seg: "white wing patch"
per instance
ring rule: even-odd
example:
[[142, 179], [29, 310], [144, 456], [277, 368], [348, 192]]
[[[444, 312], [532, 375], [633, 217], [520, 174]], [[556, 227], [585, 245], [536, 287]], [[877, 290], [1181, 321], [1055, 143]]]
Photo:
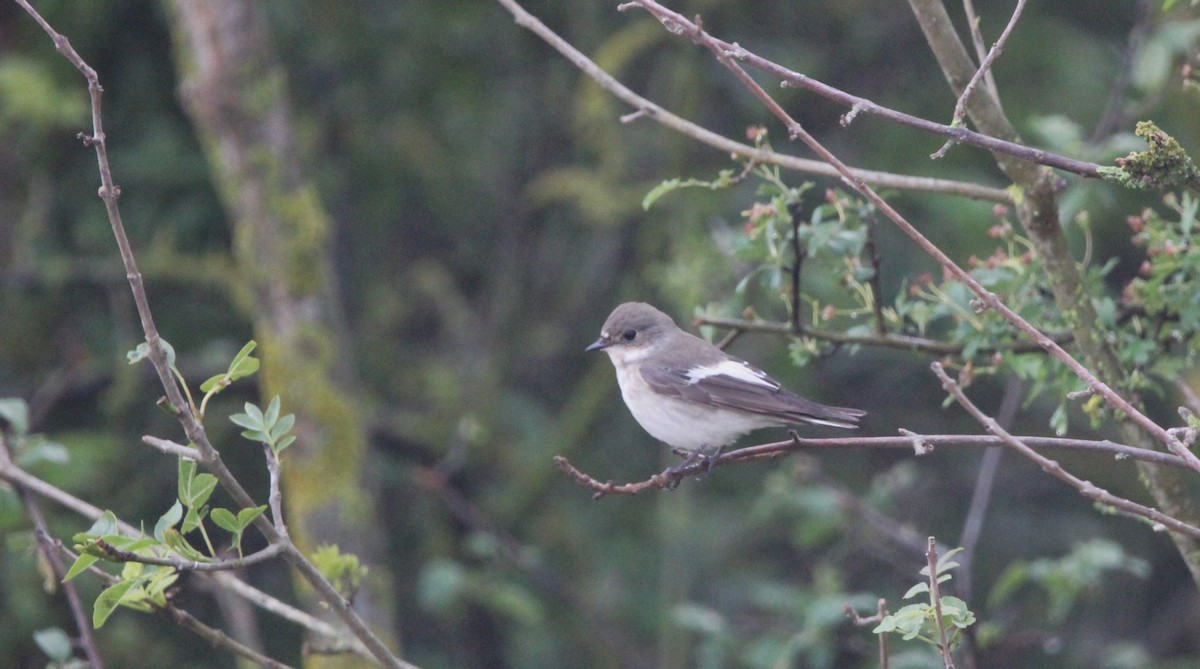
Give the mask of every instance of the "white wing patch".
[[685, 373], [689, 383], [694, 384], [712, 376], [725, 376], [774, 391], [780, 387], [778, 383], [774, 381], [762, 371], [758, 370], [743, 362], [731, 359], [727, 359], [713, 365], [692, 368]]

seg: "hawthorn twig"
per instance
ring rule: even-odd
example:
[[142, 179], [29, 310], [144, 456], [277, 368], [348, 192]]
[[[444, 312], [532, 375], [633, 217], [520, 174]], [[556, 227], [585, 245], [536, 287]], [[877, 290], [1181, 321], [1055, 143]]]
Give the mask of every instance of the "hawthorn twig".
[[[531, 31], [559, 52], [606, 91], [635, 108], [636, 112], [620, 117], [626, 122], [639, 118], [648, 118], [672, 130], [724, 152], [744, 157], [757, 162], [825, 177], [836, 177], [840, 174], [823, 161], [801, 158], [736, 142], [668, 111], [655, 103], [631, 90], [606, 72], [527, 11], [515, 0], [496, 0], [513, 15], [518, 25]], [[1011, 205], [1014, 201], [1007, 191], [967, 182], [913, 176], [850, 168], [858, 178], [881, 187], [948, 194]]]
[[[849, 603], [843, 604], [843, 610], [856, 626], [878, 625], [888, 614], [886, 606], [886, 599], [880, 598], [877, 603], [877, 609], [876, 614], [868, 617], [861, 617]], [[877, 634], [879, 647], [879, 655], [880, 669], [888, 669], [889, 654], [888, 649], [888, 634]]]
[[[705, 316], [699, 316], [694, 319], [695, 324], [734, 328], [743, 331], [756, 331], [795, 336], [809, 337], [837, 344], [863, 345], [923, 352], [938, 355], [959, 355], [965, 350], [965, 345], [933, 339], [901, 334], [877, 334], [861, 335], [817, 328], [801, 324], [800, 332], [795, 332], [790, 323]], [[979, 347], [975, 350], [981, 355], [1007, 351], [1019, 353], [1045, 350], [1043, 346], [1034, 341], [1019, 341]], [[1065, 344], [1072, 340], [1071, 333], [1045, 333], [1054, 343]]]
[[930, 598], [934, 608], [936, 625], [939, 633], [939, 641], [938, 645], [942, 655], [945, 669], [955, 669], [950, 653], [949, 645], [944, 618], [941, 605], [940, 586], [938, 581], [937, 564], [938, 558], [936, 540], [934, 536], [929, 536], [926, 555], [929, 574]]
[[940, 364], [936, 362], [930, 366], [940, 380], [944, 389], [978, 422], [1004, 443], [1039, 465], [1044, 471], [1077, 489], [1081, 494], [1097, 503], [1110, 506], [1127, 515], [1149, 520], [1169, 530], [1200, 539], [1200, 529], [1152, 508], [1115, 495], [1089, 481], [1079, 478], [1063, 469], [1059, 463], [1038, 453], [1021, 439], [1013, 436], [1001, 427], [996, 420], [985, 414], [969, 399], [958, 384], [948, 375]]
[[957, 142], [1012, 156], [1090, 178], [1100, 178], [1100, 165], [1067, 157], [971, 131], [963, 127], [954, 127], [941, 124], [891, 109], [825, 84], [753, 53], [735, 43], [730, 43], [710, 35], [699, 28], [691, 21], [653, 0], [633, 0], [617, 7], [621, 10], [636, 6], [645, 9], [663, 23], [668, 32], [685, 36], [717, 53], [719, 59], [743, 61], [750, 66], [779, 78], [787, 85], [805, 89], [851, 108], [856, 113], [866, 112], [892, 122], [953, 140]]
[[[1104, 382], [1050, 338], [1007, 306], [917, 229], [874, 190], [852, 174], [840, 160], [787, 113], [733, 58], [751, 60], [749, 54], [736, 45], [731, 45], [710, 35], [694, 23], [652, 0], [633, 0], [632, 4], [645, 8], [658, 18], [670, 32], [684, 36], [712, 51], [717, 60], [728, 68], [756, 98], [784, 123], [791, 138], [800, 140], [827, 162], [837, 168], [844, 181], [868, 200], [949, 273], [967, 286], [978, 298], [978, 306], [982, 309], [993, 309], [1064, 364], [1093, 391], [1105, 399], [1112, 409], [1122, 412], [1176, 455], [1184, 459], [1193, 470], [1200, 472], [1200, 458], [1195, 454], [1172, 433], [1156, 423]], [[788, 71], [764, 59], [755, 57], [754, 63], [769, 64], [779, 70]], [[1047, 161], [1033, 160], [1048, 165]]]
[[[966, 104], [986, 75], [990, 73], [992, 65], [1003, 51], [1004, 46], [1024, 9], [1027, 0], [1018, 0], [1013, 13], [1003, 32], [982, 61], [978, 69], [964, 88], [956, 103], [952, 120], [951, 127], [961, 126], [966, 115]], [[952, 138], [946, 142], [940, 149], [930, 157], [937, 159], [941, 159], [955, 142]], [[978, 36], [978, 27], [973, 25], [972, 36]]]
[[[716, 464], [721, 465], [778, 458], [799, 451], [826, 449], [869, 448], [888, 448], [913, 450], [915, 444], [919, 444], [918, 455], [926, 455], [937, 447], [984, 447], [1005, 445], [1006, 441], [1001, 436], [983, 435], [910, 435], [893, 437], [805, 438], [797, 436], [787, 440], [767, 443], [725, 451], [716, 459]], [[650, 489], [669, 489], [687, 477], [702, 474], [706, 466], [702, 462], [675, 470], [668, 470], [641, 481], [621, 484], [597, 479], [575, 467], [566, 457], [556, 456], [554, 460], [556, 466], [578, 484], [593, 491], [595, 500], [611, 494], [632, 495]], [[1073, 450], [1112, 455], [1117, 459], [1149, 462], [1188, 469], [1188, 464], [1181, 458], [1170, 453], [1134, 447], [1105, 440], [1089, 440], [1028, 436], [1016, 437], [1029, 448]]]

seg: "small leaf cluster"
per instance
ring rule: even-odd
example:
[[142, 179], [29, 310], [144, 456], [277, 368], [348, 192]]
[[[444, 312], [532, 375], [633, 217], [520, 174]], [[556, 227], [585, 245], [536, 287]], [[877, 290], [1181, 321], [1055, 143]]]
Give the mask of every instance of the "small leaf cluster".
[[281, 405], [280, 397], [276, 395], [270, 402], [265, 412], [254, 404], [247, 402], [244, 406], [244, 412], [230, 416], [232, 422], [245, 429], [241, 434], [246, 439], [267, 444], [277, 456], [295, 441], [295, 435], [289, 434], [295, 424], [295, 414], [280, 415]]
[[337, 545], [324, 544], [318, 547], [312, 556], [312, 561], [325, 578], [330, 581], [341, 594], [348, 599], [352, 599], [360, 588], [370, 568], [361, 564], [357, 556], [353, 554], [343, 554]]
[[[93, 606], [93, 626], [99, 630], [119, 605], [145, 612], [167, 604], [167, 590], [179, 577], [174, 567], [144, 564], [127, 560], [123, 566], [117, 581], [100, 593]], [[160, 539], [149, 537], [133, 537], [120, 534], [115, 514], [107, 510], [87, 532], [74, 535], [75, 548], [80, 553], [63, 580], [69, 581], [102, 559], [111, 560], [113, 551], [158, 557], [166, 554]]]
[[[74, 535], [73, 540], [79, 555], [63, 580], [70, 580], [101, 560], [124, 563], [118, 582], [108, 587], [95, 602], [93, 613], [95, 627], [100, 627], [119, 605], [143, 611], [166, 604], [166, 590], [177, 578], [175, 567], [145, 564], [128, 559], [125, 554], [155, 558], [174, 558], [194, 563], [212, 562], [217, 554], [204, 522], [211, 515], [212, 521], [230, 534], [230, 546], [242, 556], [242, 537], [245, 529], [267, 509], [266, 505], [234, 511], [222, 508], [210, 509], [208, 503], [218, 481], [210, 474], [196, 472], [196, 462], [181, 457], [178, 462], [177, 499], [155, 524], [152, 536], [132, 536], [121, 533], [115, 515], [108, 510], [88, 531]], [[195, 548], [185, 536], [199, 531], [207, 552]]]
[[[266, 505], [236, 510], [210, 507], [209, 502], [219, 482], [214, 475], [198, 471], [197, 459], [180, 455], [178, 459], [176, 501], [157, 519], [151, 536], [121, 534], [115, 515], [108, 510], [88, 531], [74, 535], [75, 548], [79, 555], [63, 580], [69, 580], [101, 561], [124, 563], [118, 580], [103, 591], [94, 604], [93, 623], [99, 628], [120, 605], [146, 611], [166, 605], [168, 589], [179, 576], [174, 566], [139, 563], [136, 558], [171, 559], [194, 563], [213, 562], [218, 554], [205, 521], [209, 521], [229, 534], [228, 545], [242, 558], [244, 531], [268, 509]], [[251, 355], [256, 345], [252, 340], [236, 354], [225, 372], [208, 379], [199, 387], [205, 394], [197, 405], [176, 365], [174, 348], [167, 342], [161, 341], [167, 364], [180, 382], [195, 415], [202, 420], [208, 400], [238, 379], [254, 374], [259, 369], [259, 361]], [[277, 396], [266, 413], [253, 408], [261, 426], [266, 426], [267, 441], [278, 451], [291, 442], [286, 434], [295, 420], [291, 415], [279, 418], [279, 400]], [[22, 415], [14, 406], [0, 403], [0, 411], [14, 425], [23, 425]], [[149, 343], [143, 343], [127, 355], [131, 365], [150, 356]], [[205, 547], [199, 550], [187, 537], [197, 532]]]
[[1182, 353], [1186, 358], [1170, 368], [1156, 370], [1166, 377], [1174, 377], [1181, 368], [1194, 362], [1195, 352], [1200, 341], [1200, 247], [1196, 243], [1197, 217], [1200, 212], [1200, 199], [1191, 193], [1184, 193], [1182, 197], [1168, 196], [1163, 201], [1172, 214], [1166, 217], [1153, 209], [1146, 209], [1139, 215], [1127, 217], [1127, 222], [1133, 232], [1132, 243], [1145, 249], [1146, 257], [1139, 270], [1139, 276], [1128, 285], [1124, 297], [1127, 303], [1144, 311], [1145, 319], [1140, 322], [1148, 332], [1147, 338], [1153, 348], [1168, 347]]
[[[898, 634], [906, 641], [917, 639], [940, 648], [940, 633], [937, 617], [937, 608], [940, 607], [948, 644], [952, 648], [960, 638], [963, 630], [975, 623], [975, 617], [963, 600], [949, 595], [942, 595], [935, 601], [929, 581], [921, 581], [905, 592], [903, 599], [909, 599], [924, 594], [928, 595], [928, 601], [906, 605], [894, 613], [887, 615], [873, 631], [877, 634]], [[951, 558], [964, 549], [960, 547], [952, 550], [936, 561], [936, 582], [940, 584], [951, 580], [950, 570], [960, 565]], [[925, 566], [920, 573], [929, 577], [929, 567]]]

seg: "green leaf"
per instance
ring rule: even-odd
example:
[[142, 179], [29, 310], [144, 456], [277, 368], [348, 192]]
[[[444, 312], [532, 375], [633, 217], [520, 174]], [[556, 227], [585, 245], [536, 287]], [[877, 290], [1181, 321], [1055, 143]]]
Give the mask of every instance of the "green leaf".
[[295, 435], [289, 435], [278, 441], [274, 448], [275, 455], [278, 455], [295, 441]]
[[271, 429], [269, 435], [273, 443], [292, 429], [295, 423], [295, 414], [287, 414], [278, 420]]
[[207, 507], [189, 507], [181, 525], [179, 531], [183, 534], [187, 534], [198, 528], [201, 524], [208, 511]]
[[215, 476], [207, 473], [203, 473], [195, 476], [191, 482], [188, 499], [182, 500], [190, 507], [194, 508], [203, 506], [205, 504], [217, 485], [217, 480]]
[[201, 384], [200, 387], [201, 392], [207, 393], [211, 392], [220, 385], [228, 378], [227, 374], [223, 373], [212, 376]]
[[204, 555], [192, 547], [183, 537], [179, 530], [172, 528], [168, 528], [164, 533], [164, 543], [168, 548], [186, 559], [195, 561], [206, 562], [210, 561], [209, 557]]
[[910, 588], [902, 597], [902, 599], [907, 599], [920, 594], [929, 592], [929, 585], [925, 582], [921, 582]]
[[178, 460], [178, 486], [177, 495], [179, 500], [186, 502], [190, 497], [190, 490], [197, 466], [195, 461], [180, 457]]
[[163, 533], [167, 528], [175, 526], [181, 519], [183, 515], [183, 508], [179, 500], [176, 500], [169, 510], [160, 517], [157, 522], [154, 529], [153, 535], [158, 541], [163, 542]]
[[118, 523], [115, 515], [111, 510], [106, 510], [93, 524], [87, 531], [86, 534], [99, 536], [103, 535], [118, 534]]
[[248, 527], [253, 521], [264, 513], [268, 509], [267, 505], [250, 508], [245, 508], [239, 511], [237, 515], [237, 523], [243, 528]]
[[135, 581], [121, 581], [104, 590], [97, 598], [94, 605], [93, 618], [93, 629], [100, 629], [116, 608], [128, 594], [131, 588], [135, 585]]
[[64, 577], [62, 582], [66, 582], [71, 580], [100, 560], [97, 556], [85, 553], [81, 553], [76, 559]]
[[[260, 432], [263, 430], [262, 413], [254, 406], [254, 413], [247, 411], [246, 413], [234, 414], [230, 416], [230, 421], [239, 426], [245, 428], [249, 431]], [[248, 408], [254, 405], [247, 404]]]
[[38, 462], [48, 462], [58, 464], [67, 464], [70, 459], [70, 454], [67, 448], [59, 443], [46, 440], [38, 435], [33, 435], [27, 439], [26, 446], [20, 453], [17, 460], [19, 465], [26, 467]]
[[11, 425], [15, 433], [19, 436], [23, 436], [27, 434], [28, 426], [28, 407], [25, 401], [19, 398], [6, 398], [0, 400], [0, 419], [3, 419]]
[[210, 517], [218, 526], [232, 533], [237, 534], [241, 532], [242, 527], [233, 513], [224, 508], [216, 508], [211, 511]]
[[279, 395], [275, 395], [270, 402], [266, 411], [263, 416], [263, 427], [268, 430], [273, 427], [278, 419], [281, 406]]

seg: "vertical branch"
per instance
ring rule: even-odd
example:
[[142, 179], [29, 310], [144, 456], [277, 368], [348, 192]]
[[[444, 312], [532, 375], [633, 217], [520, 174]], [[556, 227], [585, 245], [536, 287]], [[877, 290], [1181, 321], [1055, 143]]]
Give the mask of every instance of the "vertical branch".
[[872, 275], [868, 281], [873, 295], [872, 305], [877, 335], [886, 336], [888, 333], [883, 312], [881, 270], [882, 260], [878, 250], [877, 239], [877, 224], [874, 216], [868, 216], [865, 220], [867, 232], [864, 252], [872, 267]]
[[949, 644], [946, 632], [945, 623], [941, 606], [940, 585], [938, 581], [937, 564], [937, 547], [935, 537], [929, 536], [926, 555], [928, 564], [931, 604], [934, 608], [936, 623], [939, 635], [939, 646], [946, 669], [954, 669], [954, 665], [950, 655]]
[[802, 324], [800, 314], [801, 301], [800, 296], [801, 286], [800, 286], [802, 262], [806, 249], [799, 236], [800, 226], [800, 202], [795, 202], [788, 205], [788, 213], [792, 227], [792, 238], [793, 262], [790, 269], [791, 279], [791, 312], [789, 320], [794, 335], [800, 335], [802, 331]]

